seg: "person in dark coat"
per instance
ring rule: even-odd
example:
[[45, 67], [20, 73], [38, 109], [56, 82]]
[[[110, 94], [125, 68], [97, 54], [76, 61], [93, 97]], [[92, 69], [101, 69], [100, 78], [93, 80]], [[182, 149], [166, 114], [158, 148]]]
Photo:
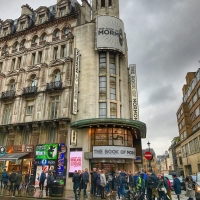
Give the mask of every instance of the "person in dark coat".
[[94, 167], [92, 172], [90, 172], [91, 178], [91, 185], [90, 194], [95, 195], [96, 194], [97, 182], [97, 176], [96, 167], [95, 169]]
[[75, 170], [72, 180], [72, 181], [74, 184], [73, 185], [73, 189], [75, 197], [75, 200], [78, 200], [77, 191], [78, 187], [79, 189], [80, 180], [81, 176], [80, 178], [80, 174], [77, 173], [77, 170]]
[[53, 186], [54, 179], [55, 181], [53, 174], [50, 172], [49, 171], [47, 178], [46, 194], [46, 197], [48, 197], [48, 192], [49, 190], [49, 195], [51, 198], [52, 194], [52, 190]]
[[13, 192], [14, 188], [15, 178], [16, 180], [16, 175], [15, 170], [13, 170], [9, 177], [10, 185], [9, 192]]
[[18, 191], [18, 195], [20, 195], [19, 187], [22, 182], [22, 175], [20, 171], [18, 171], [16, 176], [15, 180], [14, 184], [15, 182], [14, 187], [13, 196], [15, 196], [15, 192], [17, 188]]
[[176, 175], [173, 175], [173, 184], [174, 190], [177, 196], [178, 200], [180, 200], [181, 188], [181, 183], [179, 179], [178, 179]]
[[[4, 189], [7, 189], [7, 186], [9, 178], [8, 174], [5, 168], [2, 174], [2, 182], [4, 186]], [[2, 190], [2, 186], [1, 184], [1, 188]]]
[[39, 185], [40, 191], [43, 191], [45, 179], [46, 179], [46, 175], [44, 171], [42, 171], [42, 172], [39, 179]]
[[86, 193], [88, 182], [89, 184], [89, 177], [88, 168], [86, 168], [84, 173], [83, 174], [83, 184], [84, 194], [84, 198], [87, 198], [88, 197]]

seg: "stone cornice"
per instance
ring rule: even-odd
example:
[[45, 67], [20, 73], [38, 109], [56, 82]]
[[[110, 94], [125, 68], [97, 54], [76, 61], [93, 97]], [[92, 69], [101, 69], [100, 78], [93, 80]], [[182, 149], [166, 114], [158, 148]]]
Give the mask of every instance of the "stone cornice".
[[42, 24], [40, 24], [31, 28], [18, 32], [17, 32], [13, 34], [8, 35], [4, 37], [0, 38], [0, 42], [2, 42], [7, 41], [16, 37], [19, 37], [26, 34], [32, 33], [38, 30], [39, 29], [43, 29], [53, 25], [58, 24], [64, 21], [72, 19], [77, 19], [78, 17], [78, 13], [77, 11], [73, 13], [65, 16], [63, 17], [57, 18], [52, 21], [47, 21], [46, 23]]

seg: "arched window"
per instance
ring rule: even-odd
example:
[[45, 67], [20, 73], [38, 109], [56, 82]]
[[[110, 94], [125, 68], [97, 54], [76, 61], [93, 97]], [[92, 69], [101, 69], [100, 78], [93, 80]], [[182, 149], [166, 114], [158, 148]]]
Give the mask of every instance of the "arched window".
[[55, 40], [59, 39], [60, 35], [60, 30], [58, 29], [56, 29], [53, 34], [53, 40]]
[[9, 50], [8, 45], [6, 45], [2, 48], [1, 55], [2, 56], [6, 54], [9, 54]]
[[10, 82], [10, 91], [14, 91], [15, 89], [15, 80], [13, 78]]
[[14, 52], [18, 51], [19, 43], [17, 42], [15, 42], [12, 48], [12, 52], [14, 53]]
[[26, 40], [24, 40], [26, 39], [22, 40], [20, 44], [20, 48], [25, 48], [25, 46]]
[[31, 82], [30, 80], [31, 84], [31, 87], [33, 87], [37, 85], [37, 81], [36, 76], [34, 73], [31, 77]]
[[37, 46], [38, 40], [38, 36], [34, 36], [32, 40], [32, 42], [31, 46]]
[[61, 80], [61, 75], [59, 70], [55, 70], [54, 73], [54, 82], [60, 82]]
[[46, 41], [46, 33], [43, 33], [41, 37], [41, 41]]
[[69, 27], [68, 26], [64, 28], [63, 31], [63, 35], [67, 35], [70, 31]]

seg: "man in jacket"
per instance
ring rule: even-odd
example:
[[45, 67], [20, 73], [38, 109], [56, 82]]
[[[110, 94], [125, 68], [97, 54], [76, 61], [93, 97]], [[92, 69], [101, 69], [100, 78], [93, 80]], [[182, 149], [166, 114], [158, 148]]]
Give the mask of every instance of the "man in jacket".
[[125, 192], [123, 180], [123, 174], [122, 176], [120, 172], [117, 172], [116, 175], [116, 181], [117, 179], [116, 183], [117, 187], [118, 199], [120, 199], [120, 195], [125, 195]]
[[54, 177], [52, 173], [50, 171], [48, 174], [47, 180], [46, 193], [46, 197], [48, 197], [48, 192], [49, 190], [49, 195], [51, 198], [52, 194], [52, 190], [54, 179]]
[[78, 174], [76, 169], [75, 171], [72, 179], [73, 184], [74, 182], [73, 189], [75, 197], [75, 200], [78, 200], [77, 191], [78, 187], [79, 189], [80, 180], [81, 178], [79, 172]]
[[87, 198], [88, 197], [86, 193], [87, 187], [88, 182], [89, 184], [89, 179], [88, 168], [86, 168], [84, 173], [83, 174], [83, 184], [84, 194], [84, 198]]
[[19, 187], [22, 181], [22, 175], [20, 171], [18, 171], [15, 179], [14, 185], [13, 198], [15, 195], [16, 188], [18, 191], [18, 195], [20, 195]]
[[40, 191], [43, 191], [45, 179], [46, 179], [46, 175], [43, 170], [42, 172], [39, 179], [39, 185]]
[[96, 194], [97, 182], [97, 176], [96, 167], [95, 169], [94, 167], [92, 172], [90, 172], [91, 178], [91, 187], [90, 194], [95, 195]]
[[[7, 172], [5, 168], [2, 174], [2, 179], [1, 180], [3, 184], [5, 190], [7, 188], [8, 180], [9, 177]], [[1, 188], [2, 190], [2, 186], [1, 184]]]
[[16, 180], [16, 175], [15, 170], [13, 170], [9, 177], [10, 185], [9, 192], [13, 192], [14, 188], [15, 178]]
[[134, 177], [132, 173], [130, 172], [132, 171], [128, 171], [128, 176], [127, 181], [130, 193], [131, 192], [135, 192], [135, 189], [136, 185]]

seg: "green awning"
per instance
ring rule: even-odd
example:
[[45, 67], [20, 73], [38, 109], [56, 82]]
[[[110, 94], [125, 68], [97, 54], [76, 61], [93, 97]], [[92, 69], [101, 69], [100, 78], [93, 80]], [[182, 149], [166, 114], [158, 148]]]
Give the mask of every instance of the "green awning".
[[128, 119], [118, 118], [90, 118], [92, 119], [87, 119], [76, 121], [71, 123], [71, 128], [76, 128], [78, 129], [91, 127], [96, 126], [112, 126], [119, 127], [130, 128], [134, 128], [140, 131], [141, 137], [142, 138], [146, 138], [146, 124], [140, 121]]

